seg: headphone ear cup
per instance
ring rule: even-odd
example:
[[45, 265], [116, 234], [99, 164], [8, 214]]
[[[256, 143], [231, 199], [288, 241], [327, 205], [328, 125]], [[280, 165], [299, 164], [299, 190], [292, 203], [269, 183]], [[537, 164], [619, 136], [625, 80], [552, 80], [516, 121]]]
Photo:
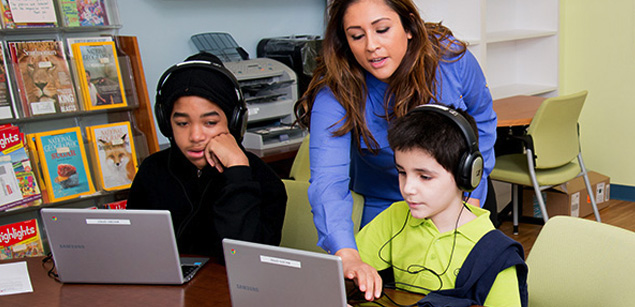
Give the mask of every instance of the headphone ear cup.
[[456, 177], [457, 179], [457, 186], [462, 190], [466, 192], [470, 192], [474, 190], [479, 184], [481, 180], [483, 172], [483, 159], [481, 154], [477, 151], [478, 152], [466, 153], [462, 156], [461, 161], [457, 170], [458, 173]]
[[231, 132], [234, 133], [234, 137], [238, 143], [241, 143], [245, 132], [247, 127], [247, 109], [243, 106], [242, 102], [239, 102], [240, 105], [235, 108], [232, 120], [228, 126]]
[[165, 109], [166, 109], [165, 103], [160, 95], [157, 95], [156, 97], [154, 110], [156, 119], [159, 127], [160, 132], [166, 137], [168, 138], [172, 137], [172, 131], [171, 126], [169, 120], [169, 114], [164, 114], [166, 113]]
[[[240, 109], [237, 105], [237, 107], [235, 107], [231, 118], [229, 122], [228, 123], [228, 128], [230, 132], [235, 134], [240, 130], [237, 130], [239, 124], [240, 116]], [[238, 139], [239, 135], [234, 135], [238, 142]]]

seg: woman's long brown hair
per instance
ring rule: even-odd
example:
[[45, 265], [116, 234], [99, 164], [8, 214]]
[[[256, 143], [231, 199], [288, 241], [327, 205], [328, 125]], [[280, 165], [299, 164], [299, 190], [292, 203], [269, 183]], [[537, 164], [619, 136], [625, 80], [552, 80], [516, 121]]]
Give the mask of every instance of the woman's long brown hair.
[[[334, 136], [342, 136], [350, 131], [360, 151], [360, 137], [372, 152], [377, 152], [379, 146], [367, 127], [365, 117], [365, 106], [367, 91], [365, 80], [365, 70], [358, 64], [348, 45], [343, 26], [343, 18], [348, 6], [360, 0], [332, 0], [328, 10], [329, 16], [321, 51], [313, 77], [305, 93], [296, 103], [294, 107], [298, 122], [305, 127], [310, 127], [311, 111], [317, 94], [323, 87], [328, 87], [347, 113], [336, 124], [344, 121], [340, 128], [333, 133]], [[405, 55], [400, 65], [390, 78], [384, 104], [385, 116], [388, 120], [405, 115], [411, 108], [423, 103], [436, 102], [437, 87], [436, 76], [439, 61], [456, 61], [465, 53], [467, 46], [464, 42], [454, 39], [451, 31], [440, 23], [424, 23], [419, 14], [417, 8], [411, 0], [384, 0], [386, 4], [398, 14], [404, 29], [412, 35]], [[388, 104], [392, 98], [394, 103], [392, 109]]]

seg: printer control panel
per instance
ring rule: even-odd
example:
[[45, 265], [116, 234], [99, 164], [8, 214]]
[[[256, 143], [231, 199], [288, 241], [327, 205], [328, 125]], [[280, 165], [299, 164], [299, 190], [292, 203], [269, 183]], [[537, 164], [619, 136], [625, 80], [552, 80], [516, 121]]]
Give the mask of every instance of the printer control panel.
[[254, 59], [236, 62], [229, 62], [224, 64], [234, 75], [238, 80], [261, 78], [277, 76], [281, 75], [283, 71], [282, 67], [279, 66], [283, 63], [269, 61], [268, 59], [262, 58], [257, 58], [259, 59]]

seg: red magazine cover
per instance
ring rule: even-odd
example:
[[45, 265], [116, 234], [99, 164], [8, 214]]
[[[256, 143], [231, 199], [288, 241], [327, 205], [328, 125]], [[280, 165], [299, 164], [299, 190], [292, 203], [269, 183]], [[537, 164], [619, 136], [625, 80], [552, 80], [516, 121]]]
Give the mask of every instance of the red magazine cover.
[[17, 258], [41, 256], [44, 255], [44, 250], [36, 218], [7, 225], [0, 226], [0, 260]]
[[24, 134], [20, 133], [18, 126], [8, 125], [0, 126], [0, 211], [29, 206], [36, 206], [42, 204], [42, 194], [35, 175], [28, 150], [25, 144]]
[[112, 209], [119, 210], [123, 210], [127, 208], [127, 200], [121, 200], [119, 201], [112, 202], [110, 203], [106, 203], [104, 206], [105, 209]]

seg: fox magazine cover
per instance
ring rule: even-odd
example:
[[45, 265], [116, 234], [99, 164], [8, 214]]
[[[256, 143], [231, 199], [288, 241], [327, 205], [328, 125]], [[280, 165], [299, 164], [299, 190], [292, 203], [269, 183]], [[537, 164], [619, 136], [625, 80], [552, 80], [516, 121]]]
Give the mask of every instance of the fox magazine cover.
[[129, 188], [136, 172], [137, 166], [136, 151], [132, 140], [131, 127], [129, 122], [111, 123], [110, 124], [87, 127], [89, 141], [98, 173], [99, 183], [102, 189], [107, 191], [119, 189]]

